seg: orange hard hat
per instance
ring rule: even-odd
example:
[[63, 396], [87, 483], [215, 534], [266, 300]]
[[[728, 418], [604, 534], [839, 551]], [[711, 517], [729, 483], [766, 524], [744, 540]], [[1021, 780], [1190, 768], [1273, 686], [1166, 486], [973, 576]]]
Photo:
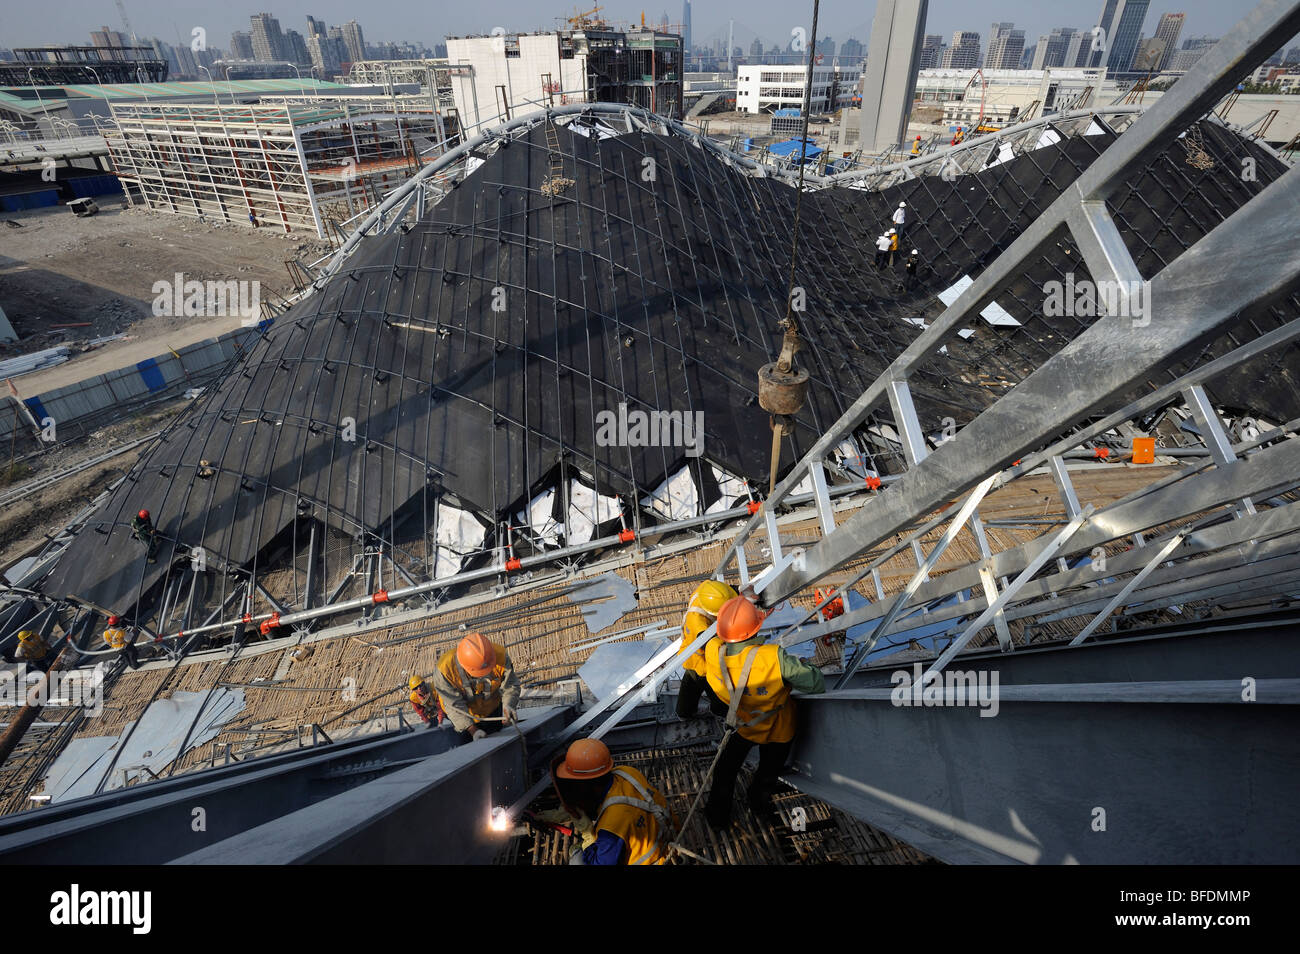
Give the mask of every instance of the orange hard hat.
[[149, 519], [150, 515], [149, 511], [145, 509], [141, 509], [138, 513], [138, 517], [141, 519]]
[[731, 643], [744, 641], [757, 634], [766, 616], [752, 601], [743, 596], [738, 596], [724, 604], [718, 615], [716, 633], [723, 642]]
[[121, 621], [120, 616], [116, 615], [109, 616], [107, 621], [108, 625], [113, 626], [117, 625]]
[[457, 659], [466, 672], [473, 677], [483, 677], [490, 673], [496, 663], [496, 653], [490, 641], [484, 635], [472, 633], [460, 641], [457, 650]]
[[571, 744], [562, 763], [556, 767], [556, 775], [561, 778], [577, 780], [595, 778], [608, 774], [613, 768], [613, 760], [609, 750], [603, 742], [595, 739], [581, 739]]

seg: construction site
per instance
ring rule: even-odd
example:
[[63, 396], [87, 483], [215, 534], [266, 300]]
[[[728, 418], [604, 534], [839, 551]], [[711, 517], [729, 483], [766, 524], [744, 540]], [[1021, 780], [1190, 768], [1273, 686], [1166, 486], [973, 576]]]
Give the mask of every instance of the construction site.
[[[1300, 181], [1293, 159], [1217, 113], [1240, 80], [1300, 29], [1300, 2], [1262, 0], [1176, 83], [1151, 103], [1069, 104], [921, 154], [780, 168], [680, 120], [654, 45], [600, 51], [594, 24], [580, 35], [588, 67], [645, 85], [645, 101], [541, 102], [488, 123], [394, 90], [351, 102], [115, 103], [104, 136], [129, 206], [101, 242], [182, 222], [213, 280], [250, 268], [271, 289], [252, 313], [109, 345], [94, 376], [47, 368], [10, 384], [8, 485], [0, 493], [0, 858], [7, 864], [1293, 865], [1300, 860]], [[21, 249], [1, 244], [0, 304], [32, 310], [39, 285], [10, 265]], [[171, 278], [172, 258], [129, 266], [140, 289]], [[450, 65], [458, 105], [494, 79]], [[654, 835], [611, 833], [617, 811]]]

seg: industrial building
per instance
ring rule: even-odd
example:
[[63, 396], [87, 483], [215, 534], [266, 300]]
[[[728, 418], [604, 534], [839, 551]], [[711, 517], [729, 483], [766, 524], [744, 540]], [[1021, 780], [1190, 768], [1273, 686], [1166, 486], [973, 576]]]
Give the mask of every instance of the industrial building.
[[127, 200], [152, 210], [293, 232], [306, 229], [323, 239], [337, 233], [338, 225], [378, 203], [384, 194], [411, 176], [436, 156], [445, 137], [441, 117], [424, 97], [395, 97], [380, 104], [322, 99], [292, 103], [175, 105], [138, 102], [112, 106], [113, 123], [104, 129], [107, 146]]
[[680, 36], [649, 29], [614, 30], [597, 21], [583, 23], [579, 28], [556, 32], [447, 37], [447, 48], [454, 104], [466, 130], [474, 133], [508, 119], [552, 106], [574, 103], [616, 103], [632, 105], [667, 116], [682, 117], [684, 63]]
[[[766, 65], [743, 65], [738, 68], [736, 95], [736, 110], [756, 115], [780, 109], [802, 108], [809, 68]], [[849, 104], [857, 94], [862, 72], [856, 68], [833, 66], [813, 67], [811, 110], [814, 114], [833, 112]]]
[[[335, 251], [309, 266], [305, 287], [112, 484], [7, 572], [0, 596], [0, 648], [45, 640], [39, 695], [6, 705], [0, 756], [0, 854], [6, 863], [568, 863], [583, 838], [537, 814], [560, 803], [559, 759], [574, 740], [595, 739], [647, 778], [678, 816], [661, 847], [671, 864], [1294, 864], [1299, 860], [1300, 612], [1300, 172], [1261, 137], [1222, 118], [1237, 83], [1300, 28], [1300, 3], [1263, 0], [1164, 95], [1142, 104], [1045, 93], [1009, 127], [897, 162], [869, 162], [837, 174], [772, 169], [647, 108], [591, 99], [524, 110], [504, 81], [506, 120], [486, 128], [455, 94], [468, 135], [372, 204]], [[259, 213], [274, 219], [283, 183], [301, 175], [295, 221], [310, 223], [328, 167], [360, 154], [351, 141], [381, 117], [291, 105], [123, 107], [118, 121], [169, 178], [140, 187], [182, 213], [189, 186], [217, 182], [203, 208], [236, 215], [256, 167]], [[758, 635], [824, 675], [826, 691], [791, 694], [799, 728], [769, 804], [736, 798], [734, 825], [707, 823], [693, 808], [710, 785], [736, 716], [679, 710], [687, 658], [707, 645], [723, 667], [723, 618], [689, 632], [685, 607], [707, 580], [752, 593]], [[522, 679], [518, 719], [470, 738], [416, 714], [408, 694], [474, 631], [500, 641]], [[891, 221], [924, 260], [916, 271], [870, 258]], [[401, 125], [371, 144], [376, 162], [420, 157]], [[602, 416], [663, 422], [663, 435], [610, 435]], [[101, 681], [89, 700], [67, 688], [99, 665]], [[130, 629], [137, 660], [110, 642], [106, 626]], [[199, 795], [210, 823], [188, 823]]]

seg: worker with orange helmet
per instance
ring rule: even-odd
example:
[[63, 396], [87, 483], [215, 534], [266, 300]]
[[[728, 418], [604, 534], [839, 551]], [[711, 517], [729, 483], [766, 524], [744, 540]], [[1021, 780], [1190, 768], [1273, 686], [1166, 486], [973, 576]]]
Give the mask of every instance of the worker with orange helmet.
[[[683, 652], [706, 629], [713, 624], [721, 607], [738, 595], [734, 588], [722, 581], [710, 579], [705, 581], [694, 591], [683, 615], [681, 645]], [[682, 718], [690, 718], [696, 715], [701, 695], [708, 695], [711, 709], [719, 716], [725, 715], [726, 707], [708, 686], [704, 651], [702, 647], [683, 660], [683, 673], [677, 706], [677, 715]]]
[[456, 731], [463, 734], [468, 742], [500, 729], [504, 723], [513, 721], [520, 693], [520, 685], [509, 656], [503, 646], [478, 633], [471, 633], [462, 639], [456, 648], [448, 651], [440, 658], [434, 677], [434, 686], [442, 709]]
[[911, 145], [911, 156], [919, 156], [921, 149], [922, 138], [919, 134]]
[[425, 679], [419, 676], [411, 676], [408, 685], [410, 692], [408, 698], [416, 712], [427, 726], [431, 728], [442, 724], [445, 716], [438, 698]]
[[730, 823], [732, 797], [736, 776], [752, 747], [759, 745], [759, 764], [748, 793], [751, 810], [765, 812], [771, 794], [791, 752], [796, 726], [793, 689], [810, 695], [826, 692], [821, 671], [774, 644], [766, 644], [760, 632], [766, 615], [748, 598], [740, 595], [722, 607], [717, 619], [717, 638], [708, 644], [706, 656], [708, 682], [720, 699], [728, 704], [726, 729], [704, 813], [711, 827], [724, 830]]
[[581, 863], [591, 865], [663, 865], [668, 859], [668, 845], [674, 835], [676, 824], [663, 795], [653, 787], [640, 771], [630, 766], [616, 766], [607, 745], [597, 739], [581, 739], [572, 743], [564, 756], [552, 764], [552, 778], [564, 809], [539, 815], [545, 820], [570, 822], [582, 841]]

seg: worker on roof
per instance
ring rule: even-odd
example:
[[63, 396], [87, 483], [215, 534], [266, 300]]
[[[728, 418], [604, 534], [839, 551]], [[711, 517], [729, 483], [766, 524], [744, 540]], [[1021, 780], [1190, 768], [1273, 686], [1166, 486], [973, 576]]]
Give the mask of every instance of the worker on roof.
[[438, 698], [425, 679], [419, 676], [412, 676], [408, 683], [410, 691], [408, 698], [416, 712], [427, 726], [431, 728], [442, 724], [445, 716]]
[[922, 136], [917, 135], [911, 146], [911, 156], [917, 156], [920, 154], [922, 141]]
[[552, 775], [556, 789], [564, 808], [559, 811], [539, 813], [541, 820], [571, 823], [582, 842], [581, 856], [575, 855], [573, 862], [591, 865], [662, 865], [668, 860], [668, 846], [676, 829], [676, 822], [663, 795], [653, 787], [640, 771], [630, 766], [616, 766], [607, 745], [597, 739], [582, 739], [572, 743], [564, 756], [552, 764]]
[[737, 774], [753, 746], [759, 745], [759, 764], [747, 795], [751, 810], [765, 812], [772, 793], [791, 752], [796, 725], [793, 689], [810, 695], [826, 692], [821, 671], [774, 644], [766, 645], [760, 632], [766, 615], [749, 599], [740, 595], [723, 606], [718, 615], [716, 639], [710, 642], [706, 655], [708, 683], [722, 701], [729, 705], [725, 733], [704, 812], [708, 824], [719, 830], [730, 825], [733, 790]]
[[6, 648], [3, 653], [3, 660], [8, 663], [26, 663], [37, 664], [50, 654], [50, 647], [43, 636], [38, 632], [30, 630], [20, 630], [16, 635], [17, 646], [12, 653]]
[[131, 524], [132, 536], [146, 545], [147, 551], [147, 558], [149, 563], [155, 563], [159, 544], [159, 536], [152, 522], [150, 512], [142, 508], [133, 519]]
[[103, 634], [104, 641], [111, 649], [118, 650], [130, 668], [135, 669], [140, 665], [136, 648], [133, 640], [129, 640], [126, 629], [120, 616], [111, 614], [108, 618], [108, 624]]
[[[692, 595], [683, 616], [681, 646], [683, 651], [714, 622], [721, 607], [738, 595], [735, 589], [721, 581], [709, 579], [700, 584]], [[683, 673], [676, 714], [683, 719], [695, 716], [701, 695], [708, 695], [711, 709], [719, 716], [725, 715], [726, 708], [708, 686], [704, 650], [703, 646], [683, 661]]]
[[899, 237], [895, 228], [891, 228], [886, 235], [889, 239], [888, 259], [887, 263], [888, 267], [892, 268], [894, 264], [894, 257], [899, 247]]
[[889, 234], [885, 233], [876, 238], [876, 253], [875, 264], [878, 269], [884, 267], [885, 262], [889, 255], [891, 241]]
[[964, 129], [959, 125], [951, 142], [951, 145], [956, 145], [961, 143], [964, 139]]
[[919, 265], [919, 251], [913, 248], [905, 264], [905, 274], [903, 288], [904, 291], [910, 291], [915, 283], [917, 272]]
[[462, 639], [456, 648], [448, 651], [440, 658], [434, 677], [434, 685], [441, 707], [455, 730], [463, 735], [466, 741], [481, 739], [487, 734], [499, 730], [503, 724], [514, 720], [520, 692], [520, 686], [510, 658], [503, 646], [478, 633], [472, 633]]
[[897, 239], [901, 240], [903, 235], [907, 212], [906, 211], [906, 201], [900, 201], [892, 216], [892, 220]]

